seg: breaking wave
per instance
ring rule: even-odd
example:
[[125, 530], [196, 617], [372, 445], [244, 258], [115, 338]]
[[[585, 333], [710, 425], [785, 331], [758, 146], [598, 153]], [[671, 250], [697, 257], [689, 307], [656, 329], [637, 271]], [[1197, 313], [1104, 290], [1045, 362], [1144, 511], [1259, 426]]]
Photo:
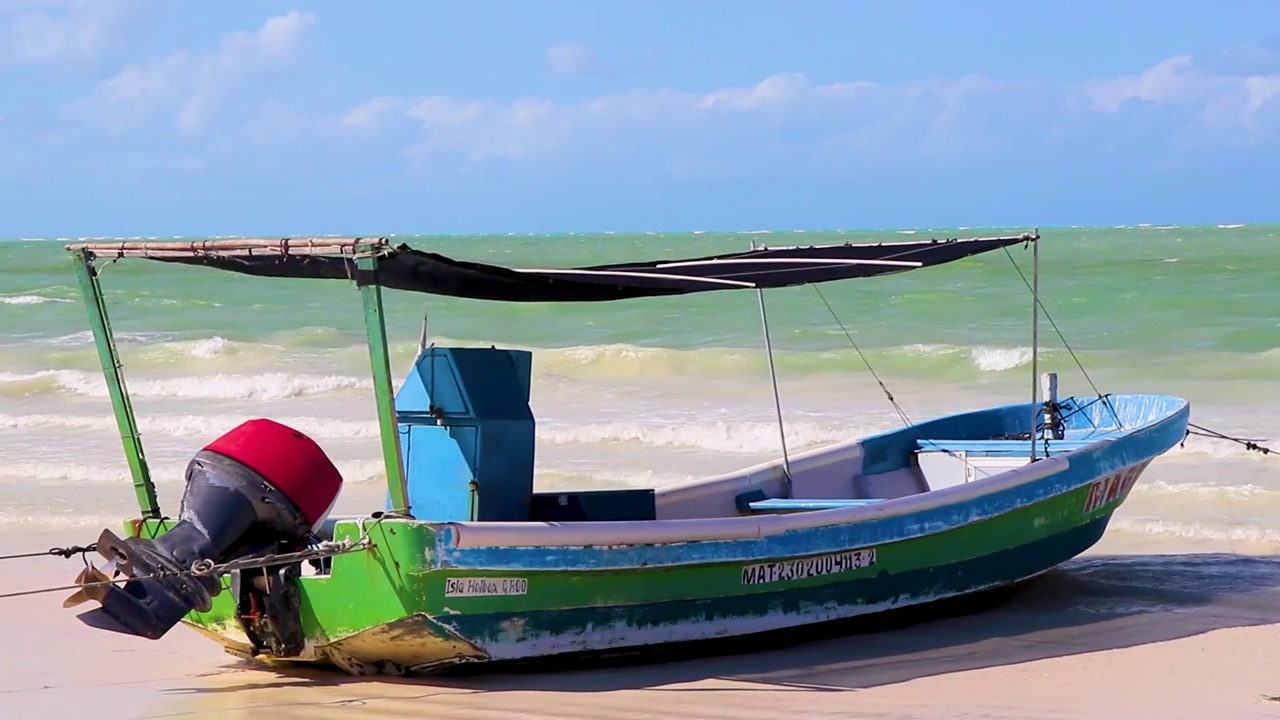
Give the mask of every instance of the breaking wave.
[[[780, 454], [780, 440], [776, 423], [710, 421], [712, 422], [668, 424], [661, 423], [617, 422], [574, 425], [545, 425], [538, 430], [538, 441], [556, 444], [632, 443], [655, 446], [693, 448], [724, 452]], [[789, 449], [793, 450], [853, 439], [876, 432], [881, 429], [856, 428], [843, 424], [800, 421], [784, 425]]]
[[[248, 419], [248, 415], [144, 415], [137, 418], [139, 429], [143, 434], [179, 437], [212, 437], [224, 433]], [[272, 419], [296, 429], [314, 438], [347, 439], [377, 438], [379, 434], [377, 422], [342, 419], [271, 415]], [[114, 417], [108, 414], [97, 416], [71, 415], [0, 415], [0, 429], [17, 429], [22, 430], [56, 428], [114, 431], [116, 427]]]
[[246, 347], [244, 343], [235, 343], [221, 336], [216, 336], [204, 339], [176, 342], [164, 347], [165, 350], [171, 350], [179, 355], [199, 359], [213, 359], [234, 353], [237, 348]]
[[[1162, 461], [1191, 461], [1200, 462], [1206, 460], [1230, 460], [1252, 462], [1274, 462], [1271, 456], [1245, 450], [1239, 445], [1225, 440], [1192, 436], [1185, 440], [1184, 445], [1173, 447], [1162, 457]], [[1272, 433], [1264, 430], [1253, 435], [1256, 436], [1277, 437]], [[1260, 444], [1275, 447], [1280, 443], [1265, 440]]]
[[1187, 522], [1155, 519], [1115, 517], [1111, 522], [1111, 527], [1117, 530], [1140, 534], [1166, 536], [1192, 540], [1233, 541], [1268, 543], [1280, 543], [1280, 532], [1258, 526], [1241, 524], [1233, 525], [1216, 525], [1200, 522]]
[[[777, 424], [766, 422], [732, 422], [718, 421], [669, 423], [655, 420], [651, 422], [616, 422], [573, 424], [550, 421], [539, 422], [536, 431], [537, 442], [555, 445], [631, 443], [654, 446], [694, 448], [723, 452], [748, 453], [775, 453], [780, 450]], [[139, 429], [144, 435], [176, 437], [216, 437], [246, 420], [248, 415], [143, 415], [138, 417]], [[269, 415], [273, 419], [318, 439], [338, 439], [377, 440], [379, 433], [377, 422], [334, 418]], [[789, 449], [794, 449], [839, 442], [879, 432], [890, 427], [854, 427], [842, 423], [801, 421], [787, 423], [785, 427]], [[77, 415], [0, 415], [0, 429], [35, 430], [59, 428], [108, 432], [115, 432], [115, 417], [105, 413], [97, 416]]]
[[0, 514], [0, 525], [33, 526], [42, 530], [52, 528], [116, 527], [120, 524], [123, 513], [96, 513], [86, 514], [77, 508], [33, 508], [25, 511], [10, 511]]
[[1159, 480], [1144, 482], [1140, 481], [1135, 488], [1135, 493], [1144, 494], [1148, 493], [1181, 496], [1194, 496], [1198, 498], [1231, 499], [1255, 499], [1262, 496], [1275, 496], [1278, 492], [1255, 484], [1233, 485], [1219, 485], [1208, 483], [1171, 483]]
[[[176, 335], [171, 332], [115, 332], [113, 335], [118, 344], [124, 345], [130, 343], [160, 343], [172, 338]], [[45, 339], [41, 342], [56, 346], [88, 346], [91, 351], [94, 340], [92, 333], [89, 329]]]
[[[292, 350], [279, 346], [240, 342], [217, 336], [206, 339], [158, 343], [122, 351], [129, 391], [136, 397], [244, 400], [270, 400], [371, 388], [365, 347]], [[679, 350], [618, 344], [535, 350], [535, 381], [555, 378], [604, 382], [645, 382], [675, 380], [743, 381], [755, 382], [768, 376], [768, 360], [760, 350], [728, 349]], [[107, 390], [92, 347], [58, 350], [79, 344], [79, 337], [56, 338], [54, 347], [34, 356], [23, 346], [0, 347], [6, 366], [47, 368], [23, 372], [0, 371], [0, 397], [50, 394], [107, 397]], [[1018, 368], [1029, 360], [1029, 350], [1018, 348], [931, 348], [909, 347], [868, 352], [872, 363], [879, 370], [888, 369], [888, 379], [917, 376], [946, 381], [965, 381]], [[778, 373], [783, 382], [831, 374], [870, 381], [864, 362], [853, 351], [777, 352]], [[412, 346], [393, 351], [393, 373], [403, 375], [414, 355]], [[205, 374], [215, 366], [220, 372]]]
[[658, 472], [647, 470], [629, 472], [618, 470], [577, 471], [550, 469], [535, 472], [535, 491], [542, 492], [565, 490], [577, 490], [597, 488], [659, 488], [684, 483], [696, 478], [692, 475]]
[[[368, 376], [367, 347], [350, 333], [330, 328], [297, 329], [254, 341], [234, 339], [220, 334], [199, 338], [181, 338], [172, 332], [117, 333], [123, 362], [129, 375], [205, 375], [214, 360], [223, 375], [277, 374], [293, 368], [311, 377]], [[1002, 379], [1025, 371], [1033, 357], [1029, 346], [1015, 346], [920, 343], [886, 347], [863, 347], [863, 355], [846, 346], [827, 349], [775, 349], [776, 370], [783, 381], [829, 375], [869, 378], [866, 361], [888, 380], [921, 378], [950, 382], [969, 382]], [[761, 347], [670, 348], [623, 343], [539, 348], [504, 342], [503, 346], [532, 351], [536, 376], [603, 381], [642, 381], [675, 379], [756, 380], [768, 377], [768, 359]], [[1176, 363], [1166, 357], [1126, 352], [1077, 352], [1088, 371], [1145, 377], [1154, 363], [1171, 377], [1266, 381], [1280, 376], [1280, 350], [1271, 349], [1244, 353], [1186, 353], [1178, 355]], [[88, 331], [55, 337], [6, 341], [0, 348], [2, 365], [47, 373], [72, 370], [96, 370], [98, 359]], [[1075, 364], [1064, 350], [1044, 346], [1039, 357], [1045, 368], [1069, 373]], [[416, 342], [395, 342], [391, 348], [392, 370], [399, 376], [415, 358]], [[490, 346], [485, 342], [436, 337], [437, 344], [463, 347]], [[13, 377], [0, 372], [0, 395]], [[828, 333], [822, 334], [823, 344], [830, 342]]]
[[[767, 358], [759, 349], [709, 348], [690, 350], [649, 347], [623, 344], [569, 347], [535, 351], [535, 367], [547, 373], [615, 379], [693, 375], [707, 376], [748, 375], [758, 376], [767, 371]], [[961, 379], [1017, 369], [1029, 363], [1032, 355], [1030, 347], [1004, 347], [913, 344], [899, 347], [864, 349], [866, 358], [877, 368], [891, 368], [894, 374], [937, 376], [940, 372], [950, 379]], [[851, 349], [800, 351], [775, 350], [775, 357], [779, 373], [811, 374], [837, 372], [865, 372], [865, 364], [857, 352]], [[1041, 350], [1041, 358], [1053, 358], [1053, 352]]]
[[11, 305], [33, 305], [49, 303], [69, 303], [74, 301], [69, 299], [57, 298], [40, 295], [11, 295], [9, 296], [0, 296], [0, 304]]
[[[0, 465], [0, 482], [31, 481], [42, 484], [83, 483], [121, 483], [123, 488], [130, 482], [130, 475], [123, 459], [113, 458], [111, 462], [95, 463], [32, 461], [4, 464]], [[173, 478], [182, 479], [186, 463], [157, 462], [153, 460], [149, 464], [153, 479], [160, 482]]]
[[1032, 356], [1032, 349], [1028, 347], [1008, 348], [989, 348], [981, 347], [970, 350], [970, 356], [975, 366], [983, 372], [999, 372], [1014, 369], [1030, 363]]
[[[130, 394], [137, 397], [207, 399], [274, 400], [346, 390], [372, 388], [372, 383], [368, 379], [338, 375], [302, 375], [275, 372], [256, 375], [213, 374], [208, 376], [130, 379], [127, 384]], [[0, 372], [0, 395], [30, 395], [49, 392], [92, 397], [108, 397], [106, 383], [99, 374], [75, 370], [44, 370], [31, 373]]]
[[[117, 483], [126, 489], [131, 479], [128, 468], [123, 458], [119, 457], [106, 462], [97, 463], [35, 461], [25, 461], [13, 463], [0, 463], [0, 483], [30, 482], [34, 485], [51, 485]], [[335, 460], [334, 463], [346, 483], [361, 484], [385, 479], [384, 468], [380, 460]], [[153, 481], [160, 485], [183, 483], [188, 460], [179, 461], [150, 459], [148, 464]]]

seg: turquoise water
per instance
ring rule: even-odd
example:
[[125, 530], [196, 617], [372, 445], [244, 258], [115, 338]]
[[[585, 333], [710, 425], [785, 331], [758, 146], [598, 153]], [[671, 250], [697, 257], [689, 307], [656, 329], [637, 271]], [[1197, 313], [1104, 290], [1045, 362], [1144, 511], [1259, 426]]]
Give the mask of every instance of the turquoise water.
[[[1251, 355], [1278, 347], [1280, 225], [1231, 228], [1095, 228], [1044, 230], [1041, 293], [1050, 312], [1073, 345], [1087, 351]], [[540, 347], [627, 344], [685, 349], [716, 347], [759, 348], [760, 334], [756, 297], [750, 293], [723, 291], [686, 296], [597, 304], [503, 304], [389, 292], [391, 336], [410, 342], [417, 335], [420, 310], [431, 309], [435, 331], [450, 338]], [[175, 340], [195, 340], [216, 336], [237, 342], [280, 342], [288, 346], [339, 347], [362, 332], [358, 301], [341, 293], [340, 283], [250, 278], [198, 269], [133, 262], [110, 267], [106, 286], [116, 323]], [[1007, 255], [999, 251], [938, 268], [820, 286], [862, 345], [880, 349], [919, 345], [1016, 347], [1029, 344], [1029, 296]], [[894, 233], [809, 232], [760, 235], [737, 233], [611, 235], [399, 237], [395, 240], [462, 258], [515, 266], [546, 264], [574, 266], [641, 258], [674, 257], [742, 249], [752, 240], [784, 245], [895, 239]], [[69, 261], [59, 242], [12, 242], [0, 246], [0, 300], [11, 309], [1, 321], [7, 338], [50, 340], [84, 330], [83, 311], [67, 301], [78, 299]], [[778, 346], [798, 351], [838, 350], [849, 347], [811, 287], [771, 291], [768, 300]], [[1004, 229], [920, 231], [917, 236], [943, 237], [1019, 231]], [[1017, 246], [1010, 255], [1030, 274], [1031, 251]]]
[[[539, 418], [539, 483], [543, 486], [648, 485], [674, 482], [777, 455], [777, 438], [755, 293], [734, 291], [597, 304], [529, 305], [462, 300], [389, 291], [386, 299], [396, 375], [412, 360], [424, 311], [435, 343], [492, 344], [535, 348], [534, 406]], [[353, 500], [376, 496], [379, 472], [359, 296], [345, 281], [273, 280], [135, 260], [108, 265], [102, 278], [149, 455], [173, 504], [184, 461], [201, 445], [249, 414], [289, 418], [324, 444], [347, 474]], [[1280, 226], [1041, 228], [1041, 294], [1048, 311], [1100, 390], [1178, 394], [1193, 401], [1195, 422], [1251, 437], [1280, 439]], [[128, 510], [131, 494], [65, 242], [0, 240], [0, 521], [28, 522], [53, 512], [67, 522], [93, 522]], [[1032, 252], [1020, 246], [935, 268], [820, 286], [844, 326], [912, 418], [1023, 398], [1031, 393], [1031, 298], [1011, 259], [1030, 277]], [[1273, 520], [1280, 520], [1280, 460], [1194, 439], [1152, 466], [1119, 527], [1137, 539], [1177, 538], [1199, 542], [1271, 542]], [[890, 428], [897, 417], [813, 287], [769, 291], [767, 299], [789, 436], [799, 446]], [[460, 258], [513, 266], [574, 266], [740, 250], [753, 242], [780, 246], [1019, 233], [1024, 227], [869, 232], [681, 233], [410, 237], [395, 240]], [[1063, 393], [1092, 391], [1050, 324], [1042, 315], [1040, 369], [1059, 372]]]

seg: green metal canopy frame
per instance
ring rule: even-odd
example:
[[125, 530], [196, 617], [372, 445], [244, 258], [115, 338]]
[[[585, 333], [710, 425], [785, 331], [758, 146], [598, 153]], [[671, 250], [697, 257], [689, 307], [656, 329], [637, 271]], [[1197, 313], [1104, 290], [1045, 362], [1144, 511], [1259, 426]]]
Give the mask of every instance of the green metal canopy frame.
[[324, 279], [348, 279], [360, 289], [373, 378], [381, 444], [390, 498], [396, 512], [412, 517], [400, 451], [381, 288], [511, 302], [568, 302], [601, 301], [751, 287], [759, 293], [777, 405], [776, 382], [763, 305], [763, 289], [882, 275], [945, 263], [1016, 244], [1038, 243], [1039, 232], [1003, 236], [899, 242], [752, 248], [748, 251], [706, 257], [575, 268], [508, 268], [462, 261], [390, 244], [386, 238], [309, 238], [102, 242], [67, 245], [74, 257], [95, 341], [144, 521], [162, 519], [106, 309], [95, 259], [139, 258], [204, 266], [261, 276]]
[[96, 260], [102, 254], [115, 259], [129, 257], [159, 258], [167, 255], [215, 254], [219, 256], [275, 255], [284, 256], [345, 256], [354, 260], [362, 278], [358, 285], [361, 293], [365, 328], [368, 342], [379, 428], [388, 489], [395, 512], [411, 517], [394, 409], [394, 396], [379, 274], [379, 259], [389, 251], [387, 240], [380, 238], [291, 238], [287, 239], [244, 239], [189, 242], [91, 243], [68, 245], [66, 249], [72, 252], [93, 335], [128, 464], [143, 521], [160, 521], [163, 517], [124, 377], [122, 362], [112, 333]]

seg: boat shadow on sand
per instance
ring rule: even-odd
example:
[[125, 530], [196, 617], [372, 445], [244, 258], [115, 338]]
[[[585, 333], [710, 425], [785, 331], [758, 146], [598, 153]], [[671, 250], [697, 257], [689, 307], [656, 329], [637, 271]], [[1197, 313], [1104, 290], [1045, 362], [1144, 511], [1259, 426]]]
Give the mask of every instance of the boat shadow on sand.
[[[357, 685], [371, 680], [491, 692], [518, 691], [596, 692], [646, 688], [710, 679], [731, 680], [817, 691], [867, 688], [925, 677], [1174, 640], [1224, 628], [1256, 626], [1280, 622], [1280, 558], [1224, 554], [1185, 555], [1098, 555], [1081, 557], [1018, 587], [878, 615], [744, 637], [665, 646], [644, 651], [460, 667], [445, 673], [412, 678], [361, 678], [315, 669], [269, 670], [277, 679], [253, 682], [251, 687]], [[225, 692], [234, 688], [185, 688], [182, 693]]]

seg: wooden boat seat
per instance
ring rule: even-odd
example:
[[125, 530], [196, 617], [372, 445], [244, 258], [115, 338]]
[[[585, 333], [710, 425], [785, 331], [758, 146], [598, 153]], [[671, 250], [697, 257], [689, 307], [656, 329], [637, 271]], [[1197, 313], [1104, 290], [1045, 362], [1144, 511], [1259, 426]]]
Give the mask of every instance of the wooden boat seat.
[[[917, 450], [925, 452], [943, 452], [964, 453], [968, 455], [993, 456], [1003, 456], [1029, 454], [1031, 442], [1022, 440], [963, 440], [941, 439], [920, 439], [916, 443]], [[1048, 445], [1049, 454], [1067, 452], [1083, 448], [1099, 442], [1100, 438], [1092, 440], [1049, 440]], [[1045, 446], [1042, 441], [1037, 441], [1036, 448], [1038, 456], [1044, 452]]]
[[761, 500], [752, 501], [746, 504], [752, 512], [784, 512], [822, 510], [840, 508], [860, 506], [883, 502], [883, 498], [867, 498], [847, 499], [768, 498]]

